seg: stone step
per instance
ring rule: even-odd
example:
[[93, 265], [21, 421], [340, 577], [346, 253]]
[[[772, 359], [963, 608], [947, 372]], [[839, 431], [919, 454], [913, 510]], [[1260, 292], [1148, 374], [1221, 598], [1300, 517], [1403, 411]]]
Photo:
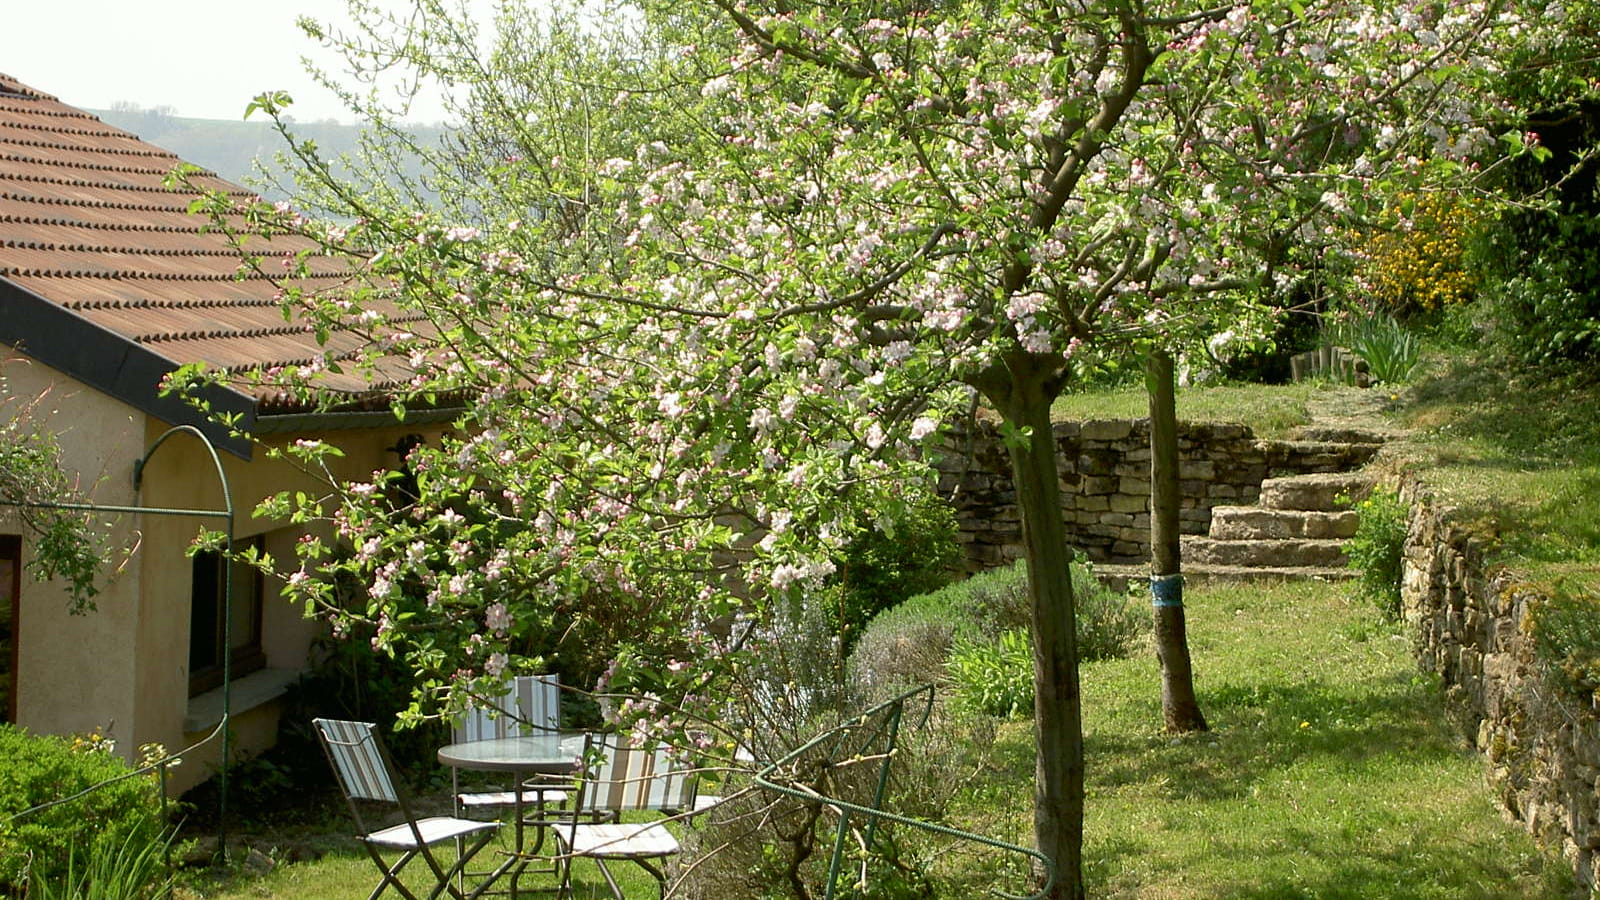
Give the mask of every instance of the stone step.
[[1379, 443], [1356, 443], [1296, 439], [1292, 440], [1271, 440], [1262, 442], [1267, 451], [1269, 466], [1286, 463], [1293, 459], [1295, 468], [1300, 471], [1325, 472], [1346, 472], [1360, 468], [1372, 460], [1383, 446]]
[[1331, 539], [1348, 538], [1354, 535], [1357, 525], [1357, 513], [1350, 510], [1330, 512], [1233, 506], [1221, 506], [1212, 508], [1209, 538], [1219, 540], [1300, 539]]
[[1384, 444], [1393, 436], [1386, 432], [1362, 428], [1309, 424], [1294, 429], [1291, 436], [1293, 440], [1327, 443], [1362, 444]]
[[1184, 537], [1182, 545], [1182, 556], [1185, 561], [1200, 565], [1310, 568], [1343, 566], [1348, 562], [1341, 540], [1327, 539], [1232, 540], [1216, 540], [1200, 537]]
[[1333, 511], [1345, 509], [1369, 495], [1375, 479], [1371, 476], [1356, 472], [1299, 475], [1265, 479], [1258, 502], [1260, 507], [1270, 509], [1315, 511]]
[[[1264, 567], [1191, 564], [1186, 561], [1182, 569], [1186, 586], [1220, 583], [1295, 581], [1309, 580], [1346, 581], [1354, 578], [1359, 572], [1348, 567]], [[1122, 564], [1094, 564], [1094, 571], [1097, 578], [1113, 590], [1119, 592], [1126, 591], [1130, 585], [1147, 585], [1149, 576], [1149, 564], [1132, 565]]]

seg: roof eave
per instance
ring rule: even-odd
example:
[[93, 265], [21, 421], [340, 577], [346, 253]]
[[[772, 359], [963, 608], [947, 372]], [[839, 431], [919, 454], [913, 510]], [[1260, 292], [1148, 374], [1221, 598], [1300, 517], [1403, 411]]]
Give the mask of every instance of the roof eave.
[[[200, 429], [217, 447], [245, 460], [252, 458], [251, 440], [238, 436], [179, 396], [161, 396], [160, 385], [165, 376], [179, 367], [173, 361], [125, 337], [92, 322], [6, 278], [0, 276], [0, 341], [169, 425], [192, 425]], [[239, 431], [249, 432], [257, 421], [256, 399], [237, 391], [213, 386], [202, 389], [200, 396], [214, 414], [237, 414]]]

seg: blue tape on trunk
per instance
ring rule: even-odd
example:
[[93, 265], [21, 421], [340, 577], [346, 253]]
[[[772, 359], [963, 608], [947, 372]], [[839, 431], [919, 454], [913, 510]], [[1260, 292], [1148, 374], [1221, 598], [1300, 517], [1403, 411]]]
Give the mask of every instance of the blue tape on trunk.
[[1183, 607], [1183, 578], [1181, 574], [1172, 575], [1151, 576], [1150, 580], [1152, 605], [1156, 607]]

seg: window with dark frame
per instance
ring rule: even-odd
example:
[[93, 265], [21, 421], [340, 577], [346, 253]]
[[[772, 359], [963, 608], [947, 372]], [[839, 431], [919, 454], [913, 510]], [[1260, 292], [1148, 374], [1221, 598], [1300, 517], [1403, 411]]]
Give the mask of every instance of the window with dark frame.
[[16, 674], [18, 657], [17, 628], [19, 614], [22, 559], [22, 543], [20, 535], [0, 535], [0, 722], [15, 722], [16, 710]]
[[[224, 579], [231, 568], [231, 593], [227, 595], [232, 607], [232, 649], [231, 674], [234, 679], [265, 667], [265, 657], [261, 647], [262, 579], [260, 572], [252, 566], [236, 562], [230, 568], [222, 555], [214, 551], [201, 551], [192, 558], [192, 579], [189, 668], [189, 695], [194, 696], [221, 686], [223, 682], [224, 642]], [[253, 547], [259, 552], [264, 544], [261, 536], [233, 542], [234, 553], [244, 553]]]

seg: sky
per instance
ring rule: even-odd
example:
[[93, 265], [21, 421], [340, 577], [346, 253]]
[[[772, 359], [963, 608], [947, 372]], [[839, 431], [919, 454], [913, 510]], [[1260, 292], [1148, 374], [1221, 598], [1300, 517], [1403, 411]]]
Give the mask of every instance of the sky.
[[[148, 108], [168, 105], [177, 116], [239, 120], [252, 97], [266, 90], [288, 90], [296, 100], [290, 112], [299, 121], [351, 120], [335, 98], [317, 86], [305, 72], [300, 57], [308, 55], [331, 69], [339, 65], [337, 57], [305, 36], [294, 24], [300, 14], [324, 21], [344, 22], [343, 0], [0, 0], [0, 71], [78, 108], [105, 109], [120, 101]], [[411, 117], [421, 124], [444, 119], [443, 109], [434, 101]], [[379, 0], [382, 7], [408, 7], [404, 0]]]

